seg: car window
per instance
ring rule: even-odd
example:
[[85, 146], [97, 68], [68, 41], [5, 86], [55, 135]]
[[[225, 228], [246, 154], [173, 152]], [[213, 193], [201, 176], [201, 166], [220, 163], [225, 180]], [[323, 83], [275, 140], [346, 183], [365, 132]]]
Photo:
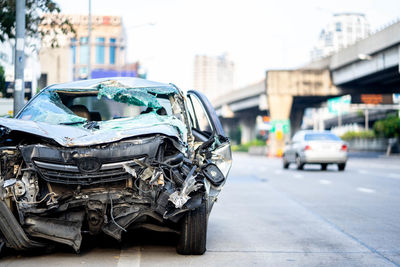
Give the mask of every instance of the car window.
[[189, 95], [188, 99], [189, 99], [188, 107], [191, 119], [193, 124], [193, 128], [201, 132], [210, 133], [212, 132], [212, 126], [203, 106], [199, 100], [198, 98], [193, 95]]
[[341, 139], [337, 136], [333, 134], [329, 133], [311, 133], [305, 135], [305, 140], [308, 141], [340, 141]]
[[96, 96], [87, 96], [83, 97], [77, 97], [73, 99], [69, 105], [70, 108], [77, 105], [82, 105], [86, 107], [91, 113], [95, 112], [100, 114], [101, 120], [108, 120], [117, 118], [130, 117], [134, 117], [140, 115], [145, 109], [144, 107], [134, 106], [130, 106], [126, 104], [113, 101], [104, 97], [98, 100]]
[[[147, 108], [143, 106], [135, 106], [124, 103], [114, 101], [105, 97], [101, 97], [99, 100], [97, 96], [84, 96], [82, 97], [76, 97], [69, 103], [68, 107], [79, 105], [85, 106], [92, 114], [97, 113], [101, 116], [101, 120], [109, 120], [119, 118], [131, 117], [135, 117], [140, 115], [146, 113]], [[170, 102], [168, 99], [158, 99], [158, 102], [162, 105], [166, 115], [172, 115], [172, 112]]]

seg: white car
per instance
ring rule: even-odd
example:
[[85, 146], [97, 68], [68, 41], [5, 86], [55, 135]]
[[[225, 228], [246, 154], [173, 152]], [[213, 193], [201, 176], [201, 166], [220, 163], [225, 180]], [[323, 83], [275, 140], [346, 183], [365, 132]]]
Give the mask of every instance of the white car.
[[348, 146], [344, 141], [334, 134], [328, 131], [298, 131], [287, 145], [284, 151], [283, 158], [283, 168], [287, 169], [291, 163], [295, 163], [299, 170], [303, 169], [305, 164], [320, 164], [322, 170], [326, 170], [328, 164], [338, 164], [338, 171], [343, 171], [345, 168], [347, 160], [347, 154]]

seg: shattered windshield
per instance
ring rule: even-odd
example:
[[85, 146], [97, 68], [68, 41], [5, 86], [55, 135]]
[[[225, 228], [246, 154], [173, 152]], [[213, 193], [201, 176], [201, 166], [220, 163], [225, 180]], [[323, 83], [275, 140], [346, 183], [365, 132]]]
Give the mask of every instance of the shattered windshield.
[[19, 118], [23, 120], [29, 120], [41, 122], [45, 122], [53, 124], [59, 124], [65, 122], [84, 122], [88, 119], [79, 116], [66, 107], [62, 102], [60, 96], [56, 92], [50, 91], [44, 91], [37, 96], [23, 111], [20, 115]]
[[183, 137], [186, 135], [186, 126], [180, 119], [179, 115], [173, 114], [172, 105], [175, 100], [174, 96], [177, 92], [172, 88], [132, 88], [110, 87], [99, 85], [98, 88], [92, 90], [82, 89], [76, 89], [44, 90], [19, 114], [18, 119], [27, 120], [52, 124], [72, 125], [92, 130], [101, 130], [135, 128], [145, 127], [159, 125], [170, 125], [176, 128]]

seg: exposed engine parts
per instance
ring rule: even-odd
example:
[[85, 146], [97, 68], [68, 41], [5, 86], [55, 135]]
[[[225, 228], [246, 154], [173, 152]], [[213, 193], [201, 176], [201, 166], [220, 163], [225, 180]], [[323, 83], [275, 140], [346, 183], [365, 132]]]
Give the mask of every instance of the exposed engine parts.
[[[96, 235], [101, 231], [119, 240], [128, 227], [138, 227], [142, 224], [158, 229], [166, 221], [177, 222], [185, 212], [199, 207], [203, 200], [206, 187], [203, 181], [208, 181], [209, 185], [217, 186], [225, 178], [216, 165], [207, 161], [206, 153], [202, 153], [202, 162], [188, 158], [174, 146], [175, 140], [159, 135], [152, 137], [125, 141], [100, 147], [67, 149], [42, 144], [22, 145], [15, 147], [3, 148], [0, 158], [2, 192], [1, 197], [11, 211], [17, 213], [22, 227], [30, 236], [47, 239], [69, 245], [78, 251], [82, 240], [81, 232]], [[108, 162], [108, 153], [114, 154], [113, 162]], [[105, 174], [112, 179], [104, 180]], [[171, 231], [178, 231], [172, 227]]]

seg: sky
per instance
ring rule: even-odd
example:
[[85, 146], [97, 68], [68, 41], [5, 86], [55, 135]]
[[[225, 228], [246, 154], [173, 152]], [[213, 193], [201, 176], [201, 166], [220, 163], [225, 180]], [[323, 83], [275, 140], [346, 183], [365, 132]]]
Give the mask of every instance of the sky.
[[[342, 12], [357, 12], [364, 13], [373, 29], [378, 29], [400, 17], [400, 0], [232, 0], [96, 0], [92, 0], [92, 15], [121, 15], [126, 28], [128, 62], [139, 61], [148, 70], [148, 79], [163, 82], [171, 82], [185, 89], [191, 89], [193, 85], [193, 68], [195, 55], [220, 55], [226, 52], [235, 64], [235, 81], [238, 88], [260, 81], [265, 75], [265, 71], [271, 69], [286, 69], [295, 68], [309, 62], [311, 48], [316, 44], [321, 29], [332, 19], [332, 14]], [[60, 5], [63, 14], [88, 14], [88, 0], [54, 0]]]

